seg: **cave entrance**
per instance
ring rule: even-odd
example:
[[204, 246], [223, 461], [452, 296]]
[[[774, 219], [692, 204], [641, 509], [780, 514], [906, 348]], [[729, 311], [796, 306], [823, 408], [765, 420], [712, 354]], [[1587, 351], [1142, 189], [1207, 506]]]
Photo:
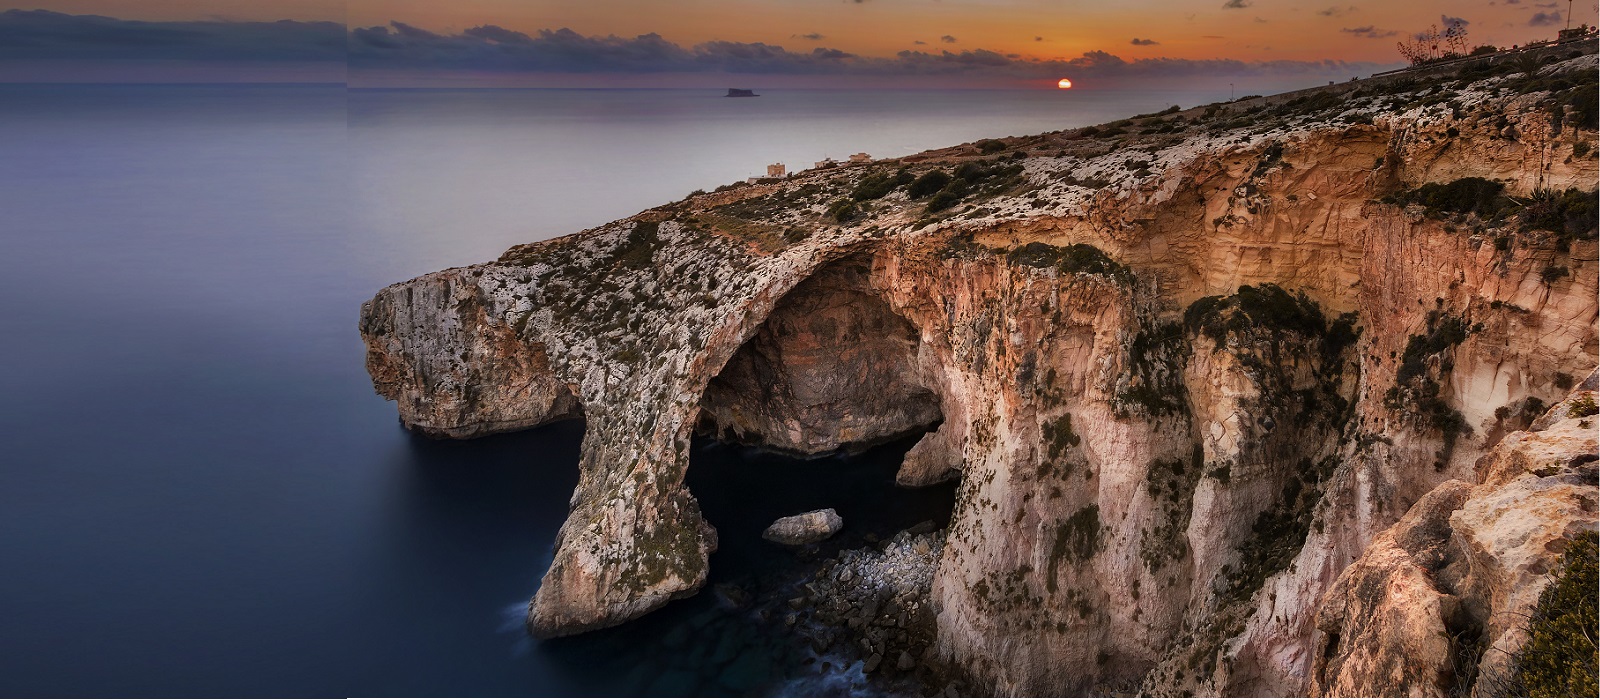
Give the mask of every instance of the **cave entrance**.
[[869, 286], [870, 257], [856, 256], [828, 265], [795, 287], [776, 306], [767, 319], [708, 385], [701, 402], [701, 416], [697, 431], [727, 443], [758, 446], [782, 453], [811, 456], [840, 451], [853, 452], [931, 430], [942, 420], [938, 396], [926, 386], [918, 357], [920, 338], [916, 327], [893, 311]]
[[[947, 527], [955, 504], [956, 481], [912, 489], [897, 485], [894, 478], [904, 455], [919, 438], [912, 436], [853, 453], [838, 453], [820, 458], [806, 458], [721, 442], [699, 435], [694, 441], [685, 482], [700, 504], [702, 516], [718, 530], [719, 545], [709, 561], [708, 585], [733, 584], [756, 598], [780, 591], [805, 574], [813, 561], [891, 538], [896, 533], [926, 522], [937, 528]], [[794, 548], [762, 540], [761, 533], [777, 518], [823, 508], [834, 508], [844, 521], [843, 531], [821, 543]]]
[[779, 300], [770, 315], [708, 385], [701, 402], [701, 413], [686, 479], [707, 520], [719, 530], [719, 551], [710, 564], [713, 579], [764, 569], [763, 559], [777, 554], [793, 559], [792, 551], [760, 539], [761, 532], [776, 518], [822, 508], [834, 508], [844, 520], [844, 531], [823, 544], [826, 551], [859, 545], [926, 521], [946, 526], [955, 500], [953, 483], [920, 490], [895, 486], [895, 476], [908, 449], [942, 421], [939, 396], [925, 379], [919, 331], [870, 287], [871, 257], [861, 254], [826, 265]]

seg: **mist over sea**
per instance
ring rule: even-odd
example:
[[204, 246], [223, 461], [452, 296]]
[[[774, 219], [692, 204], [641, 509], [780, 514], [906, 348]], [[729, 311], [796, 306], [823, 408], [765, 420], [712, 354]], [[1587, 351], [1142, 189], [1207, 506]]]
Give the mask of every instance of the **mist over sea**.
[[[1042, 132], [1227, 98], [1227, 91], [760, 91], [762, 98], [730, 99], [713, 90], [355, 90], [326, 86], [0, 86], [0, 373], [0, 550], [8, 555], [0, 586], [0, 689], [8, 696], [468, 696], [871, 692], [851, 670], [823, 680], [803, 649], [757, 633], [709, 590], [620, 630], [537, 644], [521, 632], [521, 613], [545, 568], [574, 484], [582, 425], [568, 423], [470, 442], [434, 442], [407, 435], [367, 380], [356, 322], [360, 304], [382, 286], [434, 270], [493, 259], [511, 245], [574, 232], [786, 163], [793, 170], [861, 151], [886, 158], [981, 138]], [[800, 563], [757, 537], [770, 519], [809, 508], [835, 506], [848, 523], [842, 545], [949, 514], [950, 490], [895, 491], [891, 477], [908, 442], [849, 459], [789, 460], [701, 441], [687, 477], [724, 544], [712, 562], [713, 583], [774, 587]]]

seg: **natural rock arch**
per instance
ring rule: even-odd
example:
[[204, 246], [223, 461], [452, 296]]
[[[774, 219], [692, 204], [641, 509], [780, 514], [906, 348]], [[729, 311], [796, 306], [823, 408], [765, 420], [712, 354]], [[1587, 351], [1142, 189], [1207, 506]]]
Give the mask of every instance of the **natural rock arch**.
[[726, 442], [755, 445], [790, 454], [817, 455], [841, 450], [852, 451], [926, 431], [943, 421], [939, 398], [923, 378], [918, 362], [919, 332], [909, 321], [896, 313], [870, 288], [870, 259], [859, 254], [830, 264], [794, 287], [777, 305], [753, 336], [740, 347], [707, 386], [700, 405], [699, 430]]

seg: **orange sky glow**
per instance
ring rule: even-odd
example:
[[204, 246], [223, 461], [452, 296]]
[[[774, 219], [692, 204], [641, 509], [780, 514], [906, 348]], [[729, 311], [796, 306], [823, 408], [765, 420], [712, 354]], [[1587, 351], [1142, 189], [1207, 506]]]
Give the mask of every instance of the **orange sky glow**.
[[[1230, 59], [1248, 62], [1333, 60], [1372, 65], [1394, 65], [1402, 62], [1395, 43], [1452, 17], [1467, 20], [1469, 48], [1484, 44], [1507, 46], [1550, 38], [1569, 21], [1566, 0], [1409, 0], [1403, 2], [1360, 0], [1132, 0], [1094, 3], [1069, 0], [525, 0], [275, 0], [269, 4], [253, 0], [42, 0], [31, 3], [0, 3], [0, 9], [42, 9], [71, 14], [98, 14], [124, 19], [258, 21], [285, 19], [335, 21], [353, 28], [386, 26], [395, 21], [447, 36], [487, 24], [535, 36], [542, 30], [567, 29], [589, 37], [617, 36], [628, 39], [653, 33], [683, 48], [713, 41], [764, 43], [803, 55], [822, 48], [865, 58], [892, 58], [905, 50], [935, 55], [987, 49], [1015, 61], [1066, 61], [1101, 51], [1125, 59]], [[1596, 0], [1571, 3], [1572, 24], [1595, 23]], [[408, 71], [403, 80], [415, 81], [426, 72]]]
[[[941, 51], [980, 48], [1038, 58], [1068, 58], [1101, 49], [1129, 59], [1149, 57], [1376, 61], [1394, 62], [1396, 39], [1439, 23], [1441, 14], [1468, 19], [1472, 42], [1510, 45], [1549, 37], [1565, 23], [1568, 3], [1558, 0], [1504, 0], [1373, 2], [1369, 0], [1318, 1], [1244, 0], [1239, 8], [1224, 8], [1225, 0], [1133, 0], [1111, 3], [1032, 0], [677, 0], [671, 3], [632, 0], [353, 0], [346, 3], [319, 0], [51, 0], [41, 5], [58, 12], [102, 14], [129, 19], [307, 19], [343, 21], [357, 27], [398, 21], [443, 33], [490, 23], [525, 33], [565, 27], [583, 34], [633, 36], [654, 32], [684, 46], [712, 40], [769, 43], [800, 51], [820, 46], [871, 56], [889, 56], [901, 50]], [[1594, 22], [1595, 1], [1573, 3], [1575, 22]], [[1537, 13], [1561, 13], [1562, 25], [1533, 20]]]

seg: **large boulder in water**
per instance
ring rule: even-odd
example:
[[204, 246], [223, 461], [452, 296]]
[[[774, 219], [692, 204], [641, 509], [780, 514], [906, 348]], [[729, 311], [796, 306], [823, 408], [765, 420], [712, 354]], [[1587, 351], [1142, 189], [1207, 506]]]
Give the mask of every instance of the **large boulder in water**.
[[822, 541], [834, 535], [842, 529], [842, 519], [832, 507], [778, 519], [763, 532], [763, 539], [787, 545], [801, 545]]

